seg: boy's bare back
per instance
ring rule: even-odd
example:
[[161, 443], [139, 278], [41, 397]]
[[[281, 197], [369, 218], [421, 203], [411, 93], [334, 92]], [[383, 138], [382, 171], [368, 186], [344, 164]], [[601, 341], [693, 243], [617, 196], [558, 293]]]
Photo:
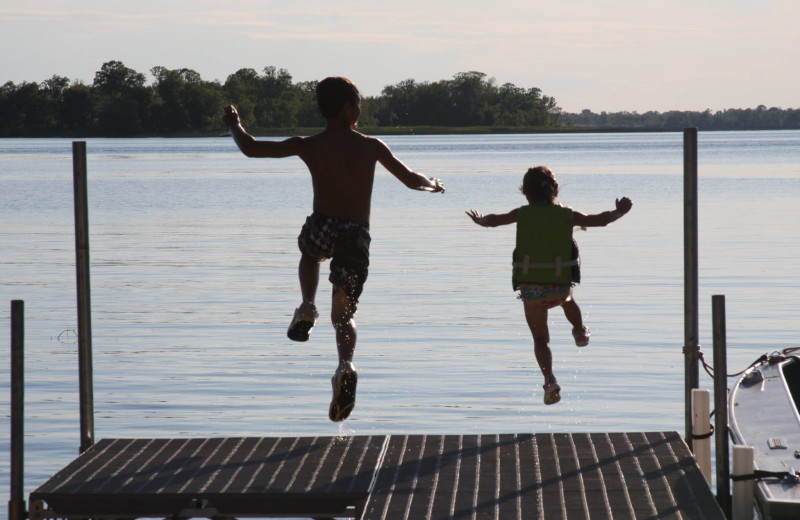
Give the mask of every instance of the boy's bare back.
[[281, 141], [270, 141], [256, 140], [242, 128], [235, 108], [231, 106], [225, 108], [224, 120], [231, 130], [233, 138], [242, 152], [249, 157], [269, 157], [274, 158], [298, 156], [305, 162], [311, 174], [314, 193], [313, 209], [318, 212], [342, 219], [369, 224], [376, 161], [380, 163], [409, 188], [435, 192], [445, 192], [440, 180], [426, 177], [411, 170], [397, 158], [381, 140], [361, 134], [354, 129], [361, 107], [347, 107], [337, 117], [329, 119], [326, 129], [321, 133], [308, 137], [294, 137]]
[[301, 138], [298, 155], [306, 163], [312, 178], [314, 197], [313, 207], [314, 211], [346, 220], [369, 223], [372, 191], [373, 187], [376, 163], [379, 159], [381, 146], [378, 140], [365, 136], [351, 129], [341, 129], [327, 128], [325, 131], [307, 138]]

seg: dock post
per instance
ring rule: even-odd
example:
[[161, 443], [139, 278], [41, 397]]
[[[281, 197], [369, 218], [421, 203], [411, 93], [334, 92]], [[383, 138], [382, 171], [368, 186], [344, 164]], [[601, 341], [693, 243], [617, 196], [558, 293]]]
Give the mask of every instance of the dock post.
[[24, 301], [14, 299], [11, 303], [11, 428], [10, 447], [11, 451], [10, 470], [10, 499], [8, 505], [8, 520], [24, 520], [26, 516], [24, 494], [24, 354]]
[[731, 518], [730, 473], [729, 449], [728, 407], [726, 344], [725, 295], [713, 295], [712, 302], [714, 381], [716, 456], [716, 469], [717, 499], [727, 518]]
[[694, 456], [697, 464], [701, 472], [704, 476], [709, 486], [712, 484], [711, 473], [711, 441], [710, 437], [712, 433], [710, 421], [710, 394], [709, 390], [703, 389], [695, 389], [692, 391], [693, 403], [693, 424]]
[[[754, 481], [749, 479], [740, 481], [733, 482], [733, 490], [732, 503], [733, 515], [732, 520], [752, 520], [754, 507]], [[733, 465], [732, 476], [751, 475], [754, 473], [754, 450], [753, 446], [733, 445], [732, 452]]]
[[82, 453], [94, 444], [93, 391], [91, 312], [89, 264], [89, 239], [87, 177], [86, 142], [78, 141], [73, 142], [73, 166], [76, 252], [78, 332], [80, 423], [80, 452]]
[[697, 128], [685, 128], [684, 133], [684, 330], [685, 392], [685, 439], [689, 447], [693, 452], [692, 425], [692, 390], [699, 387], [699, 355], [700, 351], [698, 325], [698, 220], [697, 193]]

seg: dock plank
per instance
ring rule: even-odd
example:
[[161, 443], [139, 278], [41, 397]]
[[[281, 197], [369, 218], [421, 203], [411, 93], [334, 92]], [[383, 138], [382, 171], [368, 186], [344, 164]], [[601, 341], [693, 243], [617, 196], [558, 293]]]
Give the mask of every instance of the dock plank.
[[720, 520], [724, 517], [685, 443], [676, 432], [634, 432], [630, 433], [541, 433], [453, 435], [394, 435], [382, 436], [171, 439], [104, 439], [96, 444], [30, 494], [31, 518], [150, 517], [206, 517], [225, 518], [262, 517], [349, 517], [363, 520], [434, 519], [526, 520], [639, 518]]

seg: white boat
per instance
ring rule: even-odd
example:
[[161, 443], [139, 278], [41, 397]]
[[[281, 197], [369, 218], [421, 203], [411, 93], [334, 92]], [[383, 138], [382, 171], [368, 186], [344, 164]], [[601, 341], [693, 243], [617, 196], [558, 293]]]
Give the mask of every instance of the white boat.
[[800, 356], [794, 355], [800, 348], [791, 348], [763, 356], [744, 372], [730, 392], [729, 421], [731, 437], [735, 444], [752, 446], [754, 450], [755, 497], [760, 520], [800, 519], [800, 442]]

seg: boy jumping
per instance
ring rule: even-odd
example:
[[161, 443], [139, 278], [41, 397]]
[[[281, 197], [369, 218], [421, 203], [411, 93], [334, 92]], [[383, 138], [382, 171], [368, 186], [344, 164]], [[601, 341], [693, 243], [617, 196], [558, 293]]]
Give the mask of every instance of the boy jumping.
[[329, 409], [329, 419], [337, 423], [349, 417], [355, 403], [357, 373], [352, 363], [357, 337], [357, 328], [354, 319], [359, 298], [368, 274], [370, 237], [369, 230], [371, 201], [376, 163], [380, 164], [410, 189], [444, 193], [443, 183], [438, 179], [426, 177], [411, 170], [397, 158], [381, 140], [361, 134], [356, 129], [361, 112], [359, 91], [352, 81], [341, 77], [329, 77], [319, 83], [317, 89], [318, 107], [328, 123], [323, 131], [310, 137], [294, 137], [281, 141], [255, 140], [242, 126], [236, 109], [232, 106], [225, 107], [224, 122], [228, 126], [239, 149], [248, 157], [280, 158], [298, 155], [305, 163], [311, 175], [313, 190], [313, 212], [307, 218], [297, 239], [301, 257], [298, 268], [302, 302], [295, 312], [287, 334], [293, 341], [307, 341], [318, 316], [315, 301], [321, 262], [331, 259], [329, 280], [333, 287], [331, 319], [336, 335], [339, 364], [332, 378], [333, 394]]

